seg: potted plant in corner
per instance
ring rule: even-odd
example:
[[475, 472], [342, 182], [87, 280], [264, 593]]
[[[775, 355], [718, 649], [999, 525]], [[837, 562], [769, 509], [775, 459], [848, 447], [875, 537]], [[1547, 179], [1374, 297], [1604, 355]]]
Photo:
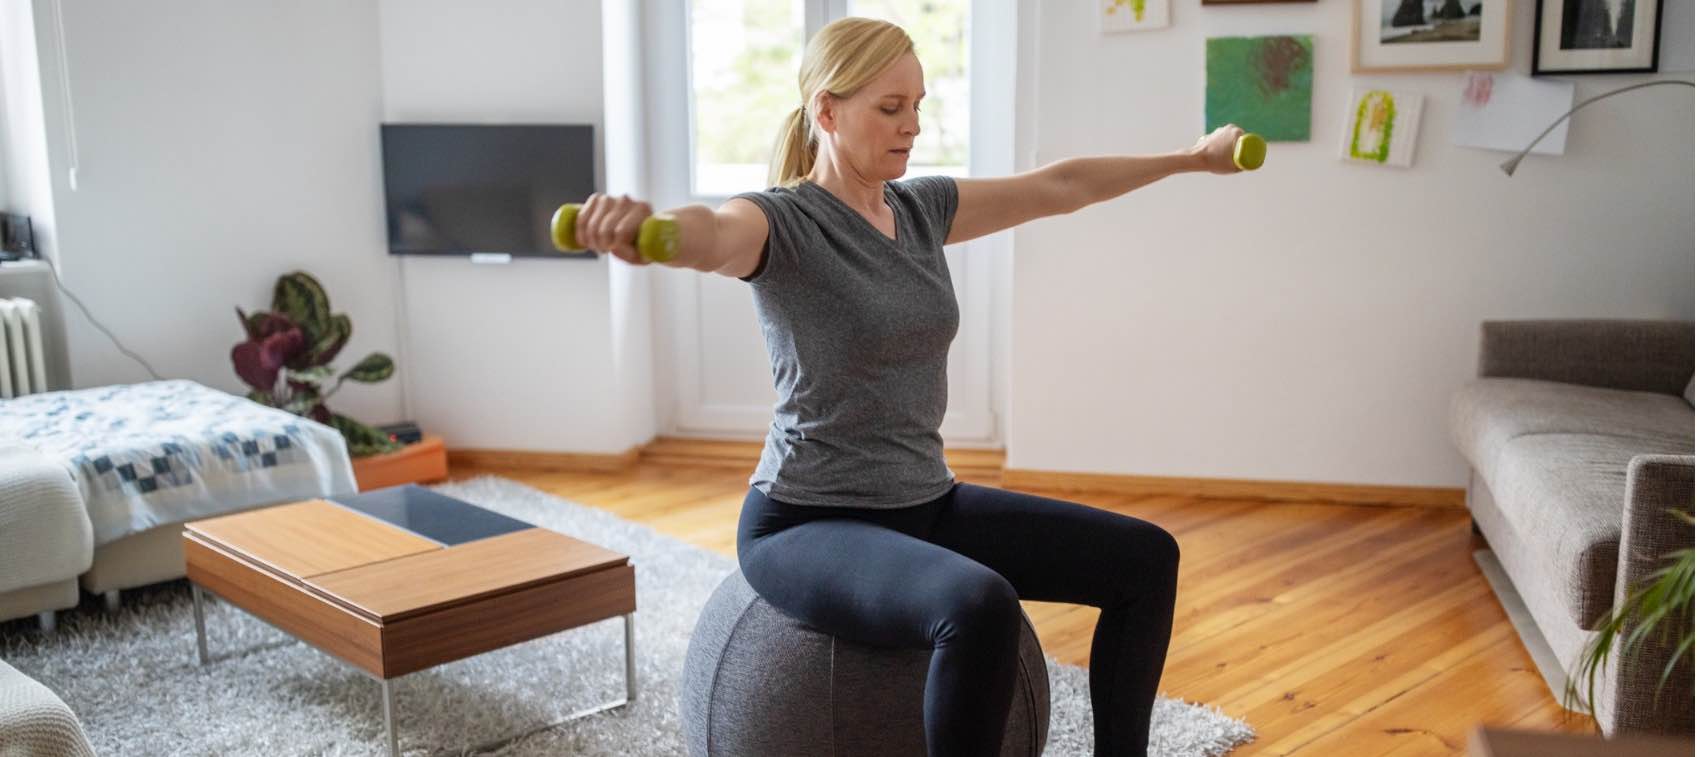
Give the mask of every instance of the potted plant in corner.
[[360, 421], [330, 410], [325, 403], [346, 382], [376, 383], [389, 379], [396, 370], [391, 356], [375, 351], [338, 375], [330, 364], [351, 337], [351, 320], [344, 314], [332, 314], [329, 299], [320, 283], [308, 273], [298, 271], [281, 276], [275, 284], [271, 310], [249, 313], [236, 309], [247, 338], [232, 348], [231, 357], [237, 375], [249, 386], [248, 399], [335, 427], [343, 435], [353, 461], [356, 480], [361, 490], [446, 477], [446, 455], [440, 438], [430, 437], [411, 445], [402, 445], [387, 434]]

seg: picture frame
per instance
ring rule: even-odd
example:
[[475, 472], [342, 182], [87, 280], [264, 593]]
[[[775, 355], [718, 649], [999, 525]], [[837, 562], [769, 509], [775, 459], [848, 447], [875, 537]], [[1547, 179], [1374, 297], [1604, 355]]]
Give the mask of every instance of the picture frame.
[[[1533, 39], [1533, 76], [1584, 74], [1652, 73], [1658, 71], [1664, 0], [1620, 0], [1617, 12], [1611, 16], [1609, 3], [1604, 0], [1532, 0], [1536, 5]], [[1615, 31], [1609, 27], [1627, 25], [1632, 28]], [[1630, 14], [1631, 21], [1627, 24], [1621, 21]]]
[[1352, 0], [1351, 69], [1353, 74], [1439, 72], [1474, 70], [1499, 70], [1508, 68], [1514, 0]]
[[1314, 35], [1278, 35], [1207, 37], [1205, 43], [1204, 133], [1231, 123], [1260, 135], [1268, 142], [1307, 142], [1311, 140], [1314, 79]]
[[1158, 30], [1170, 27], [1170, 0], [1097, 0], [1099, 31], [1103, 34]]
[[1346, 163], [1407, 168], [1412, 166], [1420, 132], [1424, 95], [1418, 90], [1403, 90], [1358, 85], [1354, 88], [1350, 106], [1347, 111], [1338, 157]]

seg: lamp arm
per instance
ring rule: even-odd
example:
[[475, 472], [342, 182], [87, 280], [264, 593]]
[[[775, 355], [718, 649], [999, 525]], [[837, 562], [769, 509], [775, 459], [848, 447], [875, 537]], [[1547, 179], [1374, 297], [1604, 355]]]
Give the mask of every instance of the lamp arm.
[[1565, 113], [1548, 127], [1513, 159], [1510, 163], [1517, 163], [1519, 159], [1529, 153], [1535, 145], [1574, 113], [1596, 101], [1636, 89], [1652, 86], [1663, 85], [1681, 85], [1689, 87], [1697, 86], [1693, 82], [1680, 80], [1660, 80], [1632, 85], [1588, 98]]

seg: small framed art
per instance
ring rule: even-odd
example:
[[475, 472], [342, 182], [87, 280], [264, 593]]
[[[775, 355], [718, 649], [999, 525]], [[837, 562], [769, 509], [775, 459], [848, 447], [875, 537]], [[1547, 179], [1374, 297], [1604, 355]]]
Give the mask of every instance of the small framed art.
[[1371, 88], [1356, 88], [1348, 113], [1340, 157], [1347, 162], [1406, 168], [1412, 165], [1421, 120], [1422, 94], [1417, 91], [1399, 91]]
[[1353, 3], [1352, 73], [1387, 73], [1455, 70], [1492, 70], [1505, 68], [1508, 62], [1511, 0], [1349, 0]]
[[1102, 33], [1123, 32], [1160, 29], [1170, 26], [1169, 0], [1097, 0], [1099, 21]]
[[1658, 71], [1662, 0], [1531, 0], [1537, 3], [1534, 31], [1533, 75], [1607, 73], [1645, 73]]

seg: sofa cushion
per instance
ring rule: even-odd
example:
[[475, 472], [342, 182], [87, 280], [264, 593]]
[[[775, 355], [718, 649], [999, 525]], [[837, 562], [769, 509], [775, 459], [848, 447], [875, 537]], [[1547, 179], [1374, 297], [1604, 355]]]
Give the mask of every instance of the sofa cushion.
[[1674, 395], [1651, 392], [1629, 391], [1524, 379], [1487, 378], [1470, 381], [1452, 397], [1449, 427], [1458, 450], [1496, 492], [1495, 470], [1505, 443], [1527, 434], [1607, 434], [1640, 443], [1640, 452], [1692, 453], [1693, 408]]

